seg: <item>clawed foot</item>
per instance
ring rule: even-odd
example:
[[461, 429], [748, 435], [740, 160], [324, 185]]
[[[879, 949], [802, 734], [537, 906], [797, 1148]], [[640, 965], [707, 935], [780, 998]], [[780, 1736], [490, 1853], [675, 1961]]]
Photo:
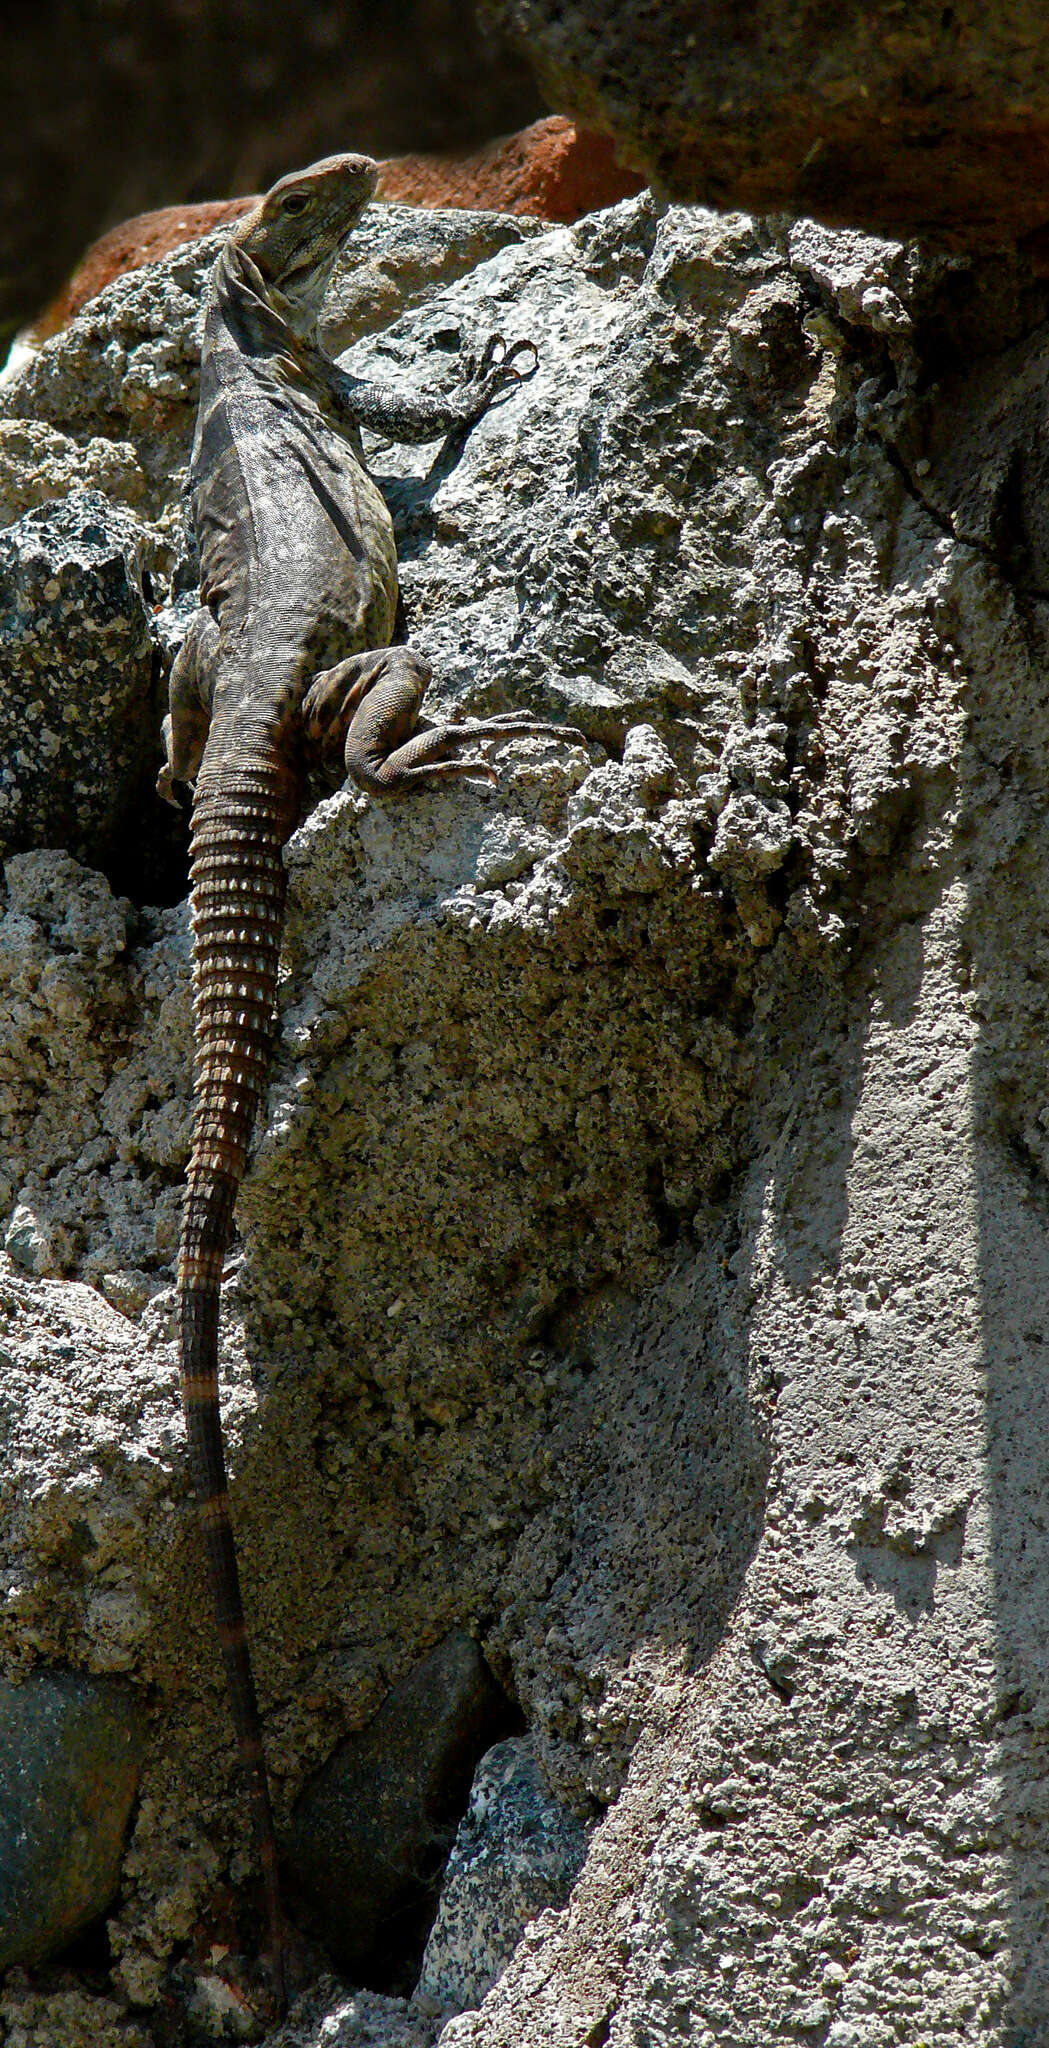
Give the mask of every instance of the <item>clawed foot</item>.
[[459, 755], [459, 749], [477, 741], [528, 735], [552, 737], [571, 743], [585, 744], [585, 736], [576, 729], [534, 719], [524, 711], [485, 719], [466, 719], [450, 724], [421, 729], [413, 737], [413, 744], [418, 748], [413, 772], [418, 779], [480, 776], [494, 784], [499, 780], [498, 771], [479, 754]]
[[370, 744], [355, 745], [353, 728], [347, 740], [346, 769], [361, 786], [385, 793], [412, 783], [471, 777], [482, 778], [494, 784], [500, 779], [497, 770], [479, 754], [461, 752], [477, 741], [533, 734], [584, 744], [584, 736], [574, 729], [532, 719], [526, 714], [508, 714], [504, 717], [477, 719], [417, 729], [396, 749], [384, 753], [372, 734]]
[[536, 719], [525, 711], [419, 727], [417, 721], [431, 671], [429, 663], [412, 648], [399, 644], [376, 650], [366, 650], [316, 675], [303, 696], [302, 732], [311, 771], [324, 775], [341, 747], [345, 771], [361, 788], [385, 793], [410, 783], [472, 776], [497, 783], [498, 773], [474, 748], [477, 741], [532, 735], [585, 745], [584, 735], [574, 728]]
[[[493, 333], [489, 337], [479, 358], [466, 357], [465, 397], [472, 419], [479, 418], [501, 392], [514, 384], [527, 381], [536, 374], [538, 367], [538, 349], [531, 340], [520, 340], [508, 345], [501, 334]], [[529, 353], [534, 360], [526, 371], [517, 367], [517, 358]]]

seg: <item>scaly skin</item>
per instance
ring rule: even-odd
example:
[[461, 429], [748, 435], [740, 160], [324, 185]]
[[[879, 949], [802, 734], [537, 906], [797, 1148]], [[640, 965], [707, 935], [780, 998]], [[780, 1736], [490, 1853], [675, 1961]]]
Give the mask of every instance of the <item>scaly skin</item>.
[[453, 398], [406, 398], [338, 372], [316, 343], [315, 322], [333, 264], [374, 188], [375, 168], [367, 158], [343, 155], [281, 180], [236, 228], [216, 264], [209, 291], [202, 356], [200, 404], [190, 474], [192, 515], [201, 554], [201, 604], [173, 670], [160, 791], [171, 798], [176, 783], [193, 783], [191, 901], [194, 941], [195, 1119], [178, 1265], [182, 1387], [191, 1461], [235, 1726], [250, 1794], [255, 1841], [263, 1873], [273, 2005], [284, 2010], [284, 1942], [273, 1819], [228, 1499], [219, 1404], [217, 1331], [222, 1268], [270, 1051], [285, 890], [282, 848], [302, 815], [307, 777], [349, 775], [378, 792], [445, 776], [495, 774], [465, 748], [478, 736], [551, 729], [515, 717], [415, 730], [429, 668], [408, 646], [389, 647], [397, 603], [396, 559], [390, 515], [361, 462], [360, 422], [408, 439], [467, 429], [519, 374], [511, 351], [496, 336]]

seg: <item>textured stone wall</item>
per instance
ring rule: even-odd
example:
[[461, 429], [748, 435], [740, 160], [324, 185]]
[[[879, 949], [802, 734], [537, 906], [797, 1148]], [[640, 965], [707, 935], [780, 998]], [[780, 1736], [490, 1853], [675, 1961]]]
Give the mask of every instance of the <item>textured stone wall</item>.
[[[240, 1539], [282, 1827], [333, 1751], [450, 1630], [471, 1632], [523, 1718], [549, 1797], [586, 1830], [586, 1857], [566, 1905], [542, 1910], [477, 2010], [320, 1982], [281, 2040], [446, 2048], [651, 2041], [865, 2048], [1037, 2040], [1049, 2021], [1045, 1894], [1047, 1116], [1045, 313], [1044, 289], [1016, 262], [976, 266], [818, 229], [635, 202], [550, 234], [514, 233], [433, 294], [406, 215], [390, 210], [335, 303], [363, 308], [352, 363], [413, 379], [443, 374], [492, 327], [537, 343], [539, 372], [479, 425], [463, 452], [372, 450], [397, 520], [407, 618], [444, 708], [528, 707], [586, 736], [500, 743], [500, 784], [382, 805], [344, 792], [319, 805], [294, 840], [279, 1042], [223, 1309], [224, 1401]], [[109, 1922], [111, 1977], [10, 1983], [3, 2011], [37, 2048], [67, 2048], [88, 2011], [105, 2040], [154, 2039], [171, 1997], [216, 2021], [215, 1952], [244, 1938], [247, 1832], [191, 1528], [173, 1346], [171, 1262], [188, 1128], [189, 1008], [184, 906], [151, 909], [61, 848], [23, 845], [8, 861], [0, 941], [6, 1444], [1, 1649], [12, 1675], [61, 1662], [144, 1694], [140, 1800]], [[11, 431], [56, 436], [56, 489], [69, 492], [67, 445], [132, 449], [146, 495], [120, 494], [155, 594], [190, 581], [176, 498], [192, 400], [200, 249], [112, 287], [7, 392]], [[66, 533], [76, 494], [8, 528], [10, 558]], [[162, 663], [186, 616], [179, 596], [149, 614]], [[16, 632], [4, 641], [3, 693], [25, 676]], [[371, 263], [385, 293], [382, 322], [365, 310]]]

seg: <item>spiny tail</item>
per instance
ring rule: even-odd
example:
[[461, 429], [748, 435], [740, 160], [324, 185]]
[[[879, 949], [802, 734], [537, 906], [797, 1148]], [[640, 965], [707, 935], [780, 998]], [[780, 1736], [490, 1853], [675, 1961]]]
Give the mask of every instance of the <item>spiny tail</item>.
[[283, 1928], [272, 1812], [229, 1507], [218, 1392], [218, 1313], [223, 1260], [231, 1239], [234, 1207], [269, 1059], [285, 888], [281, 847], [287, 835], [287, 779], [275, 762], [256, 759], [231, 771], [201, 772], [193, 816], [191, 909], [194, 935], [195, 1124], [180, 1245], [178, 1281], [182, 1386], [191, 1461], [236, 1732], [251, 1803], [254, 1837], [263, 1872], [272, 1971], [278, 2004], [283, 2011]]

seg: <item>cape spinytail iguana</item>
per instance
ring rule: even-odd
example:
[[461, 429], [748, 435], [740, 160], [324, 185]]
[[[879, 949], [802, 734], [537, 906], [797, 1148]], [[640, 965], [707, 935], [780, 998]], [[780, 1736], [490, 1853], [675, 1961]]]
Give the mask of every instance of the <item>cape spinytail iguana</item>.
[[416, 729], [430, 666], [406, 645], [390, 646], [397, 605], [397, 567], [391, 517], [362, 463], [361, 424], [406, 441], [469, 428], [520, 373], [515, 361], [531, 344], [507, 348], [496, 335], [453, 397], [404, 396], [339, 372], [316, 341], [316, 319], [336, 259], [374, 190], [376, 168], [366, 157], [344, 154], [282, 179], [235, 229], [214, 266], [206, 308], [198, 418], [190, 469], [190, 509], [201, 558], [201, 602], [173, 668], [160, 791], [173, 799], [176, 784], [193, 784], [191, 900], [194, 941], [195, 1117], [178, 1267], [182, 1386], [192, 1465], [235, 1724], [250, 1789], [255, 1837], [264, 1877], [271, 1971], [278, 2008], [284, 2003], [283, 1934], [272, 1814], [230, 1516], [219, 1411], [217, 1341], [221, 1272], [270, 1049], [285, 889], [282, 847], [301, 818], [310, 778], [340, 781], [344, 771], [373, 792], [462, 773], [495, 776], [469, 749], [478, 736], [551, 729], [519, 716]]

